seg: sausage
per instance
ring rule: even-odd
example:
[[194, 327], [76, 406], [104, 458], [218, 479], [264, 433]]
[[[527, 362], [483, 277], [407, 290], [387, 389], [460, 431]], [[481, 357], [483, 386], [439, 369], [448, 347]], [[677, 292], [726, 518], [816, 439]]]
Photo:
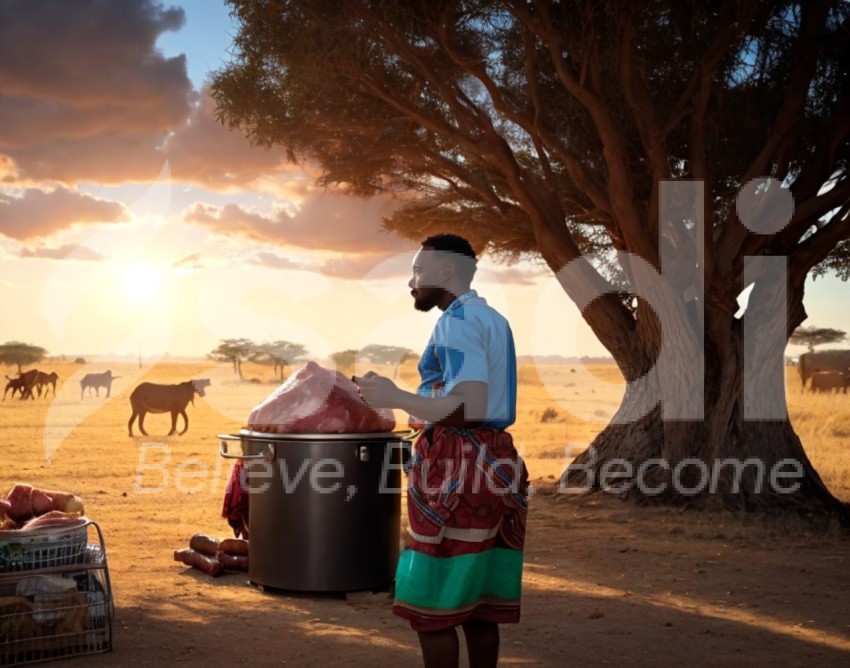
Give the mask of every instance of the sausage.
[[200, 553], [208, 556], [215, 557], [219, 550], [219, 540], [205, 534], [194, 534], [190, 540], [189, 545], [190, 548]]
[[197, 569], [212, 577], [217, 577], [222, 574], [223, 569], [222, 565], [217, 559], [200, 553], [190, 548], [185, 548], [174, 551], [174, 560], [180, 562]]
[[241, 539], [232, 539], [228, 538], [221, 541], [218, 546], [218, 552], [233, 555], [249, 555], [249, 544], [247, 540]]
[[223, 567], [230, 570], [247, 571], [248, 569], [248, 555], [236, 555], [220, 552], [218, 556], [218, 560]]

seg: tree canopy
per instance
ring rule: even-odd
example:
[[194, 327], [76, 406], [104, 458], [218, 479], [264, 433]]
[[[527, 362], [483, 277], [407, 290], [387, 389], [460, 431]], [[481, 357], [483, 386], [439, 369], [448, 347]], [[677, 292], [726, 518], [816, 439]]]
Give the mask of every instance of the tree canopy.
[[[783, 351], [792, 332], [807, 318], [803, 303], [806, 276], [814, 270], [850, 275], [850, 174], [848, 168], [850, 121], [850, 3], [837, 1], [704, 0], [623, 2], [519, 0], [349, 0], [230, 0], [238, 25], [231, 62], [213, 76], [212, 90], [221, 120], [242, 130], [255, 144], [285, 146], [291, 159], [319, 167], [319, 183], [361, 196], [395, 192], [400, 205], [384, 226], [412, 238], [441, 230], [465, 234], [477, 248], [510, 257], [536, 256], [548, 265], [629, 382], [620, 411], [590, 447], [594, 472], [615, 456], [635, 462], [713, 461], [753, 453], [774, 461], [787, 456], [803, 462], [807, 480], [798, 494], [836, 505], [809, 464], [784, 414]], [[724, 501], [746, 505], [767, 498], [750, 478], [740, 488], [724, 479]], [[667, 420], [661, 411], [681, 398], [691, 402], [687, 420]], [[759, 365], [748, 352], [749, 336], [775, 363]], [[748, 285], [752, 287], [746, 313], [738, 315], [737, 297]], [[748, 417], [748, 398], [772, 408]], [[688, 371], [694, 359], [704, 360], [701, 379]], [[672, 467], [649, 469], [669, 482]], [[781, 265], [749, 259], [786, 257]]]
[[275, 372], [280, 371], [280, 378], [282, 379], [286, 368], [305, 356], [307, 349], [303, 344], [295, 343], [283, 340], [278, 340], [271, 342], [266, 342], [252, 346], [251, 360], [274, 365]]
[[228, 339], [222, 339], [216, 349], [208, 353], [207, 357], [213, 360], [231, 362], [233, 366], [233, 372], [241, 377], [241, 363], [251, 355], [255, 348], [256, 344], [248, 338], [230, 338]]
[[15, 365], [20, 374], [22, 366], [34, 364], [38, 363], [47, 355], [47, 351], [42, 347], [16, 341], [11, 341], [0, 345], [0, 362], [7, 365]]
[[814, 326], [806, 327], [800, 326], [792, 334], [789, 340], [790, 343], [794, 344], [807, 346], [809, 352], [813, 352], [816, 345], [821, 345], [843, 341], [846, 337], [846, 332], [840, 330], [829, 328], [821, 328]]

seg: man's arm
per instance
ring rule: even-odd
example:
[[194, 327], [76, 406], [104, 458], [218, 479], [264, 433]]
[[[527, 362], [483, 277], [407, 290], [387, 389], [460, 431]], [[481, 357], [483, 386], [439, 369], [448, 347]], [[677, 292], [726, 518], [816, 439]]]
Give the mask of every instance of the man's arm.
[[358, 385], [365, 400], [374, 408], [398, 408], [425, 421], [453, 427], [478, 427], [485, 421], [488, 395], [488, 384], [480, 381], [465, 381], [456, 385], [446, 397], [426, 397], [400, 389], [390, 379], [369, 371], [364, 377], [353, 377], [354, 382]]

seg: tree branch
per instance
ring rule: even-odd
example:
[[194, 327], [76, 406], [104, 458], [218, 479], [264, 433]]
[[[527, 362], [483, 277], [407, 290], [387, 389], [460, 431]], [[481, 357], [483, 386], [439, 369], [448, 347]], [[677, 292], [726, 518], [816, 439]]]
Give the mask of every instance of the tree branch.
[[[603, 158], [607, 167], [609, 179], [607, 193], [612, 217], [618, 225], [626, 247], [657, 267], [658, 258], [655, 240], [650, 240], [634, 202], [634, 189], [628, 157], [628, 149], [616, 119], [600, 98], [584, 84], [584, 77], [576, 77], [568, 68], [562, 56], [561, 36], [553, 27], [547, 3], [536, 0], [534, 4], [539, 18], [532, 13], [524, 3], [517, 1], [510, 3], [517, 16], [541, 41], [546, 48], [557, 75], [567, 92], [579, 102], [589, 114], [603, 147]], [[573, 53], [581, 51], [580, 45], [574, 45]], [[581, 65], [583, 72], [585, 65], [584, 61]]]
[[839, 242], [850, 238], [850, 202], [846, 202], [827, 225], [820, 229], [801, 243], [789, 258], [789, 264], [792, 281], [804, 280], [809, 271], [829, 254]]
[[788, 55], [792, 68], [781, 105], [776, 115], [766, 143], [759, 154], [742, 176], [741, 182], [746, 183], [752, 179], [769, 173], [768, 166], [787, 139], [798, 121], [806, 103], [808, 89], [815, 74], [817, 61], [820, 51], [818, 37], [826, 21], [830, 6], [834, 5], [834, 0], [813, 0], [800, 4], [801, 12], [801, 25], [795, 45]]

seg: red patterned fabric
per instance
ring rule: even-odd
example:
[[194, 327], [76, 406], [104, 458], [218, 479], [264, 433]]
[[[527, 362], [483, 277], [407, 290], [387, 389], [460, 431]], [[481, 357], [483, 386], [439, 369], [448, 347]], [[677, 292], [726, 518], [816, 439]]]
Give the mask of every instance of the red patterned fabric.
[[[522, 550], [526, 531], [528, 475], [524, 463], [514, 447], [511, 435], [501, 430], [483, 428], [470, 430], [431, 425], [416, 441], [409, 474], [408, 497], [408, 515], [410, 528], [413, 533], [408, 535], [408, 546], [434, 556], [447, 556], [484, 550], [497, 545]], [[480, 543], [444, 538], [436, 543], [418, 541], [414, 535], [438, 538], [443, 527], [467, 529], [499, 529], [492, 539]]]
[[397, 596], [393, 609], [394, 613], [409, 620], [413, 629], [420, 632], [435, 631], [456, 626], [473, 619], [504, 623], [517, 623], [520, 616], [520, 596], [507, 598], [499, 595], [504, 581], [513, 579], [518, 593], [521, 579], [521, 561], [514, 561], [515, 571], [494, 573], [491, 569], [502, 560], [485, 558], [475, 561], [483, 570], [470, 577], [477, 582], [493, 582], [492, 586], [483, 586], [481, 595], [461, 606], [437, 609], [424, 607], [413, 600], [399, 598], [398, 593], [412, 591], [405, 578], [421, 583], [417, 587], [452, 588], [454, 584], [434, 579], [435, 562], [410, 557], [414, 552], [429, 556], [447, 565], [461, 555], [481, 555], [507, 550], [521, 554], [524, 547], [527, 519], [528, 472], [515, 448], [510, 433], [495, 429], [459, 429], [430, 425], [416, 441], [410, 467], [407, 504], [409, 524], [406, 553], [402, 556], [397, 573]]
[[230, 479], [226, 488], [223, 502], [222, 515], [234, 531], [235, 537], [249, 539], [249, 495], [244, 483], [244, 464], [243, 460], [238, 460], [234, 465]]

